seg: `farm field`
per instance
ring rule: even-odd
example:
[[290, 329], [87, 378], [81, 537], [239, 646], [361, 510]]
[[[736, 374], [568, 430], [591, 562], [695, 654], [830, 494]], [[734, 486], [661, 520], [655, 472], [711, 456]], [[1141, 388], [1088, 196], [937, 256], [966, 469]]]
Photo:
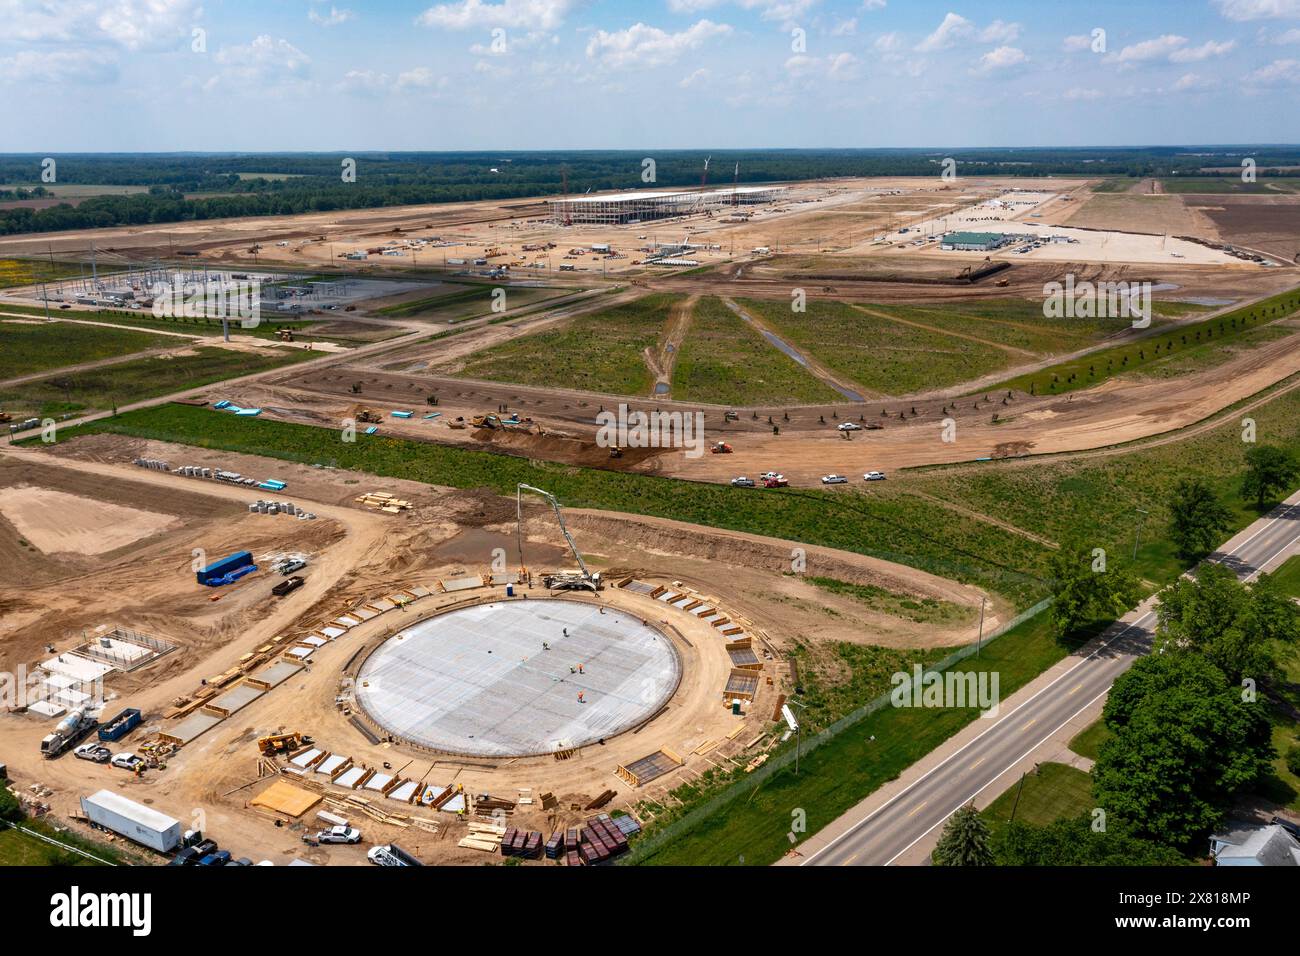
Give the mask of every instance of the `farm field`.
[[948, 304], [925, 307], [911, 307], [891, 305], [869, 307], [874, 311], [930, 327], [938, 331], [976, 337], [990, 343], [1042, 355], [1082, 349], [1129, 327], [1131, 323], [1125, 319], [1058, 319], [1044, 317], [1042, 301], [1007, 299], [992, 302]]
[[527, 385], [561, 387], [625, 395], [646, 394], [654, 381], [643, 353], [659, 344], [670, 309], [682, 297], [658, 293], [626, 304], [575, 317], [558, 328], [550, 329], [489, 347], [457, 363], [436, 367], [435, 372]]
[[47, 323], [42, 320], [22, 320], [6, 319], [0, 316], [0, 380], [43, 371], [130, 354], [156, 348], [183, 345], [184, 339], [114, 328], [66, 323]]
[[109, 410], [128, 403], [221, 381], [225, 379], [258, 372], [315, 357], [311, 352], [301, 349], [266, 349], [264, 353], [204, 346], [190, 352], [161, 357], [148, 357], [62, 376], [57, 375], [0, 389], [0, 406], [15, 416], [55, 417], [95, 410]]
[[880, 313], [837, 302], [808, 301], [806, 313], [791, 313], [789, 303], [764, 300], [742, 300], [739, 304], [774, 329], [782, 338], [842, 378], [874, 394], [901, 395], [947, 387], [994, 371], [1012, 364], [1012, 354], [998, 347], [897, 322]]
[[839, 394], [817, 379], [793, 359], [770, 344], [748, 323], [726, 306], [719, 297], [708, 296], [699, 300], [689, 321], [689, 329], [677, 356], [672, 379], [672, 395], [676, 400], [738, 405], [765, 403], [805, 404], [837, 401]]
[[1251, 194], [1285, 192], [1294, 193], [1300, 191], [1300, 178], [1292, 177], [1260, 176], [1252, 183], [1244, 182], [1239, 174], [1234, 176], [1212, 177], [1182, 177], [1160, 179], [1165, 193], [1184, 194]]

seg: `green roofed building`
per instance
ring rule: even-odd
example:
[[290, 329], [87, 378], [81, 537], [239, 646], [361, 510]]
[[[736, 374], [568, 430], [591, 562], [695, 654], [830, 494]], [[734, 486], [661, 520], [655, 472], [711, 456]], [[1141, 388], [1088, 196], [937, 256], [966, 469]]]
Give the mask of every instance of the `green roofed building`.
[[973, 251], [989, 251], [994, 250], [1012, 241], [1012, 237], [1002, 233], [984, 232], [952, 232], [944, 235], [941, 240], [941, 249], [946, 250]]

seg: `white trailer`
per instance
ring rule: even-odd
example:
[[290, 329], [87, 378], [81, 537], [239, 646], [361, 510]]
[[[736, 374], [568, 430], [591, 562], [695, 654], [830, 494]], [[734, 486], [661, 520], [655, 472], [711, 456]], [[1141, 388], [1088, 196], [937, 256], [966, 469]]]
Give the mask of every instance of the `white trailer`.
[[117, 793], [104, 789], [90, 796], [81, 797], [80, 802], [83, 811], [91, 822], [152, 849], [165, 853], [175, 848], [181, 841], [181, 823], [149, 807], [131, 800]]

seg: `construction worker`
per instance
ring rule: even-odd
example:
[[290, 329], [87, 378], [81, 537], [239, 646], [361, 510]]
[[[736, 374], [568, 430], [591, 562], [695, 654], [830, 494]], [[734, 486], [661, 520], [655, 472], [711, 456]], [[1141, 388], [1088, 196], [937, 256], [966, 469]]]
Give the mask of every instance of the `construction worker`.
[[584, 673], [584, 668], [583, 664], [580, 663], [578, 666], [578, 671], [579, 675]]
[[577, 697], [578, 703], [584, 703], [584, 692], [579, 691]]
[[549, 645], [547, 642], [543, 641], [542, 643], [542, 647], [544, 651], [549, 651]]

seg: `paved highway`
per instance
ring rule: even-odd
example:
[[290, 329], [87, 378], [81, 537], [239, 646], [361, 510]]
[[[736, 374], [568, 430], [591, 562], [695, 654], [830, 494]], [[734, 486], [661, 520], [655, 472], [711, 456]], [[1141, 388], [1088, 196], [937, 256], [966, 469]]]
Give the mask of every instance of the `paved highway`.
[[[855, 808], [808, 843], [801, 865], [890, 865], [926, 838], [935, 841], [938, 829], [955, 810], [976, 798], [998, 778], [1036, 750], [1076, 716], [1105, 695], [1117, 677], [1150, 648], [1156, 616], [1150, 599], [1103, 634], [1056, 676], [1030, 685], [1003, 703], [998, 717], [978, 721], [977, 735], [902, 788], [880, 806]], [[1268, 515], [1239, 533], [1212, 557], [1248, 580], [1273, 568], [1300, 545], [1300, 496], [1299, 492]]]

